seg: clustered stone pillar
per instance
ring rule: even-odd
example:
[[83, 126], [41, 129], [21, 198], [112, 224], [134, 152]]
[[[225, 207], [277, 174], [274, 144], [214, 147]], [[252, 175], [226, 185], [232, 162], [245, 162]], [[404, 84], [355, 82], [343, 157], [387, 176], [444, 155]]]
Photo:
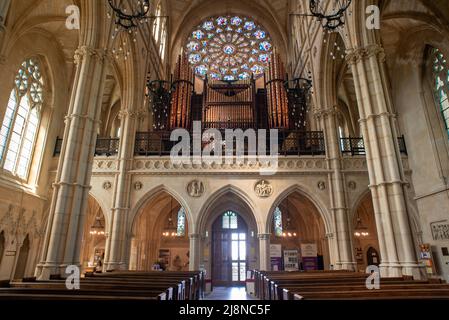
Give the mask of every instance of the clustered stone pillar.
[[75, 53], [75, 61], [77, 65], [75, 79], [64, 133], [63, 142], [53, 193], [41, 263], [37, 265], [36, 276], [40, 279], [49, 279], [51, 274], [65, 276], [65, 266], [70, 265], [79, 265], [81, 240], [82, 236], [89, 190], [98, 126], [106, 72], [105, 62], [107, 55], [105, 50], [82, 45]]
[[342, 172], [342, 162], [337, 130], [337, 116], [338, 110], [335, 105], [322, 111], [317, 114], [318, 119], [321, 121], [321, 125], [324, 129], [326, 140], [326, 151], [328, 168], [332, 171], [329, 174], [329, 194], [331, 201], [331, 208], [335, 233], [335, 237], [337, 252], [335, 255], [336, 260], [334, 265], [335, 269], [350, 270], [355, 270], [355, 263], [353, 257], [350, 232], [349, 219], [349, 210], [347, 205], [345, 196], [346, 192], [345, 188], [344, 179]]
[[392, 277], [404, 275], [412, 275], [419, 279], [420, 274], [415, 253], [404, 188], [406, 184], [401, 157], [399, 150], [396, 118], [389, 93], [387, 77], [385, 66], [385, 56], [383, 48], [376, 43], [365, 47], [349, 50], [347, 60], [351, 67], [354, 79], [360, 115], [360, 126], [364, 138], [373, 204], [381, 254], [381, 275], [385, 277]]
[[0, 2], [0, 32], [4, 30], [5, 28], [5, 23], [9, 8], [11, 1], [12, 0], [3, 0], [1, 1]]
[[114, 190], [113, 207], [111, 211], [111, 216], [106, 248], [104, 268], [107, 270], [123, 270], [128, 268], [129, 254], [128, 248], [130, 240], [127, 233], [128, 219], [130, 208], [129, 201], [131, 190], [131, 183], [132, 177], [129, 172], [131, 169], [134, 147], [134, 143], [133, 139], [137, 123], [137, 113], [125, 110], [120, 112], [121, 124], [122, 133], [120, 139], [118, 162], [117, 167], [119, 171], [115, 181]]
[[201, 235], [199, 234], [190, 234], [189, 236], [190, 242], [190, 246], [189, 255], [190, 253], [189, 260], [189, 267], [190, 271], [194, 271], [199, 270], [200, 266], [200, 247]]
[[272, 234], [267, 233], [265, 234], [258, 234], [259, 244], [259, 250], [260, 270], [263, 271], [268, 271], [271, 269], [270, 260], [270, 235]]

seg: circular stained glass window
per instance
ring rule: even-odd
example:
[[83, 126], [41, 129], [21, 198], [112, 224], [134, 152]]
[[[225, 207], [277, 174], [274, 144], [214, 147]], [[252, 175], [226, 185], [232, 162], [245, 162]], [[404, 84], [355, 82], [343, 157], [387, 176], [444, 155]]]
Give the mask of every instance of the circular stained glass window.
[[208, 77], [214, 80], [222, 80], [229, 81], [250, 79], [253, 74], [255, 79], [262, 76], [267, 67], [271, 57], [273, 47], [271, 40], [267, 32], [250, 18], [237, 16], [222, 16], [209, 18], [204, 21], [192, 31], [185, 46], [186, 53], [190, 64], [194, 67], [196, 75], [202, 78]]

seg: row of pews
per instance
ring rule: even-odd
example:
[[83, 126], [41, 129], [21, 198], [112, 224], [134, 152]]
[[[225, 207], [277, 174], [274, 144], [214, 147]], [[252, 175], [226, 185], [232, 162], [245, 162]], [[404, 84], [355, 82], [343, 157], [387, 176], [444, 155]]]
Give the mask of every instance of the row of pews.
[[369, 290], [366, 285], [366, 281], [369, 275], [362, 273], [343, 271], [337, 271], [295, 272], [275, 272], [255, 271], [255, 293], [256, 297], [262, 300], [378, 300], [401, 299], [449, 299], [449, 285], [442, 280], [438, 279], [420, 280], [414, 280], [410, 277], [388, 278], [384, 278], [380, 279], [380, 289]]
[[203, 297], [205, 283], [204, 274], [200, 272], [127, 272], [87, 273], [84, 277], [80, 279], [80, 286], [79, 290], [68, 290], [64, 279], [54, 279], [46, 281], [38, 281], [34, 278], [26, 279], [20, 282], [4, 282], [0, 283], [0, 300], [97, 300], [101, 301], [114, 300], [198, 300]]

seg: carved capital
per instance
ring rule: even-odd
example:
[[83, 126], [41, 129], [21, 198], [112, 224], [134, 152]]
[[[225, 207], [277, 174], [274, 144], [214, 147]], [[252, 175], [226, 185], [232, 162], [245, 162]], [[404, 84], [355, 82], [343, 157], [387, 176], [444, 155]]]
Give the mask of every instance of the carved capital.
[[362, 48], [356, 48], [348, 50], [348, 52], [346, 56], [346, 60], [349, 65], [359, 63], [359, 62], [370, 58], [374, 56], [378, 57], [380, 61], [384, 62], [386, 57], [385, 52], [383, 47], [377, 44], [372, 44]]
[[108, 55], [107, 50], [103, 49], [95, 49], [91, 47], [87, 46], [80, 46], [75, 52], [74, 58], [75, 62], [75, 64], [80, 65], [83, 59], [87, 57], [91, 57], [97, 60], [98, 62], [103, 63], [108, 57]]

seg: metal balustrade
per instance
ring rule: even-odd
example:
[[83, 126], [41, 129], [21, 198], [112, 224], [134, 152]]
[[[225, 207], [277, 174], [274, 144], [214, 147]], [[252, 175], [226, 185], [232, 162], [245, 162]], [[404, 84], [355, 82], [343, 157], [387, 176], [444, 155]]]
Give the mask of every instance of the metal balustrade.
[[[349, 154], [353, 156], [360, 155], [366, 155], [366, 151], [363, 138], [359, 137], [355, 138], [351, 137], [349, 138], [341, 138], [340, 141], [340, 146], [342, 154]], [[407, 155], [407, 150], [404, 136], [400, 136], [402, 137], [398, 137], [399, 150], [402, 154]]]
[[[107, 157], [116, 155], [118, 154], [119, 144], [120, 139], [118, 138], [97, 138], [97, 141], [95, 149], [95, 156], [107, 156]], [[59, 156], [60, 154], [62, 149], [63, 139], [58, 137], [55, 144], [54, 155], [55, 156]]]

